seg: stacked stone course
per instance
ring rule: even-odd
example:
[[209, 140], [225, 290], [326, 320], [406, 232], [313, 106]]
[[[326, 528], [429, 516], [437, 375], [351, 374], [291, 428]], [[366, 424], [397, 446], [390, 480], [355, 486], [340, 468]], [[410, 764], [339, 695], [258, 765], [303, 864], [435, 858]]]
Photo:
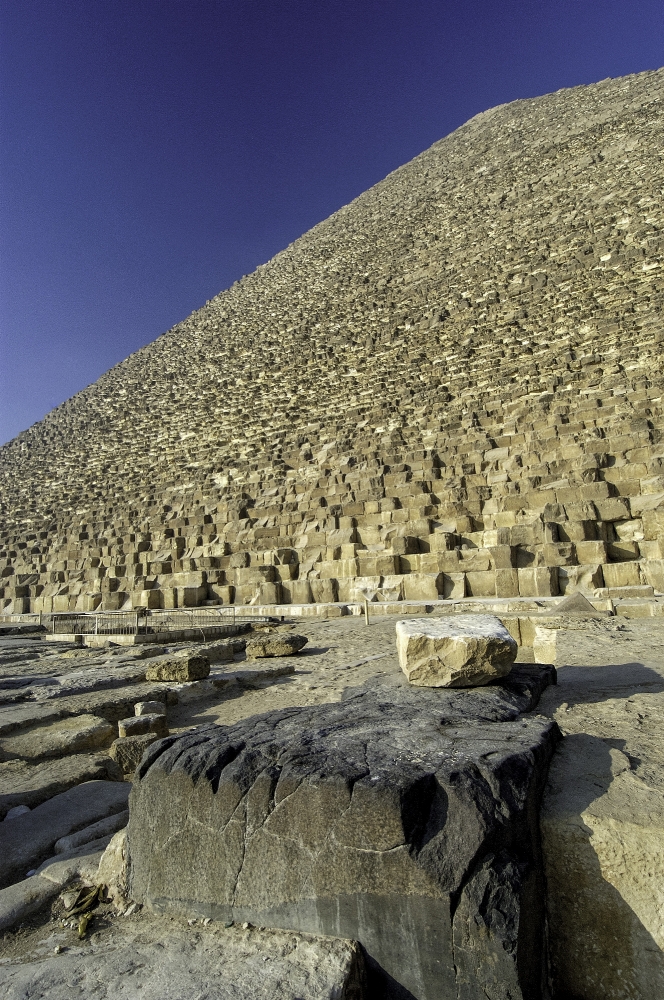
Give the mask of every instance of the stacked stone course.
[[609, 587], [609, 593], [664, 591], [664, 347], [663, 70], [509, 104], [483, 113], [394, 173], [0, 449], [0, 612], [192, 607], [208, 603], [265, 604], [373, 600], [538, 596]]

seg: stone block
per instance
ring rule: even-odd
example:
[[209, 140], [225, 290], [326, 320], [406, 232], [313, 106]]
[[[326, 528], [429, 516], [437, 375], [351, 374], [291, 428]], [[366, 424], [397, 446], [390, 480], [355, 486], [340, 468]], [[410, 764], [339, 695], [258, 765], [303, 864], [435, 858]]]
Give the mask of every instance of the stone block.
[[149, 715], [166, 715], [166, 707], [164, 703], [160, 701], [144, 701], [135, 703], [134, 708], [134, 713], [137, 717]]
[[631, 562], [627, 561], [623, 562], [610, 563], [603, 565], [602, 569], [603, 573], [604, 585], [610, 589], [622, 587], [637, 586], [641, 584], [639, 569], [639, 563], [635, 561]]
[[575, 545], [578, 562], [584, 565], [607, 562], [607, 547], [605, 543], [601, 541], [577, 541]]
[[558, 595], [558, 569], [554, 567], [543, 566], [531, 568], [518, 569], [519, 595], [525, 597], [554, 596]]
[[294, 655], [306, 645], [308, 641], [307, 637], [290, 633], [278, 633], [261, 636], [256, 635], [247, 640], [245, 652], [248, 659], [255, 658], [287, 656]]
[[338, 581], [335, 579], [311, 579], [308, 581], [313, 599], [314, 603], [335, 603], [338, 599]]
[[118, 721], [118, 732], [120, 738], [131, 736], [137, 736], [151, 733], [158, 737], [164, 737], [168, 735], [168, 724], [164, 713], [152, 713], [139, 716], [129, 717]]
[[418, 601], [438, 600], [439, 596], [439, 575], [417, 573], [413, 573], [403, 576], [403, 596], [404, 600]]
[[558, 592], [564, 595], [578, 591], [591, 592], [604, 586], [604, 582], [601, 565], [585, 565], [581, 566], [572, 566], [558, 567]]
[[288, 603], [297, 604], [308, 604], [314, 601], [310, 583], [308, 580], [293, 580], [286, 584], [282, 584], [282, 595]]
[[664, 593], [664, 560], [652, 560], [641, 563], [641, 572], [647, 584], [653, 587], [656, 592]]
[[155, 733], [151, 732], [141, 735], [134, 735], [116, 739], [109, 749], [109, 754], [120, 768], [123, 774], [132, 774], [138, 766], [146, 749], [159, 738]]
[[533, 708], [545, 675], [530, 667], [494, 686], [473, 691], [434, 691], [410, 687], [405, 682], [358, 693], [343, 702], [274, 712], [227, 727], [206, 726], [150, 747], [135, 775], [128, 828], [130, 896], [144, 905], [263, 926], [322, 933], [359, 940], [367, 956], [372, 978], [369, 995], [405, 995], [421, 1000], [495, 996], [526, 1000], [539, 996], [543, 972], [543, 886], [539, 864], [538, 801], [558, 732], [554, 723], [518, 713]]
[[450, 599], [457, 600], [466, 597], [466, 579], [464, 573], [442, 573], [443, 585], [443, 590], [441, 596], [445, 599]]
[[519, 597], [519, 587], [518, 570], [509, 568], [511, 569], [495, 569], [495, 593], [498, 598]]
[[466, 587], [468, 596], [479, 597], [490, 597], [496, 595], [496, 575], [495, 571], [477, 571], [466, 573]]
[[499, 619], [491, 615], [464, 615], [438, 619], [411, 619], [396, 623], [397, 650], [401, 668], [411, 684], [430, 687], [465, 687], [478, 686], [508, 674], [512, 667], [517, 653], [517, 644]]
[[146, 670], [146, 681], [162, 681], [185, 682], [204, 679], [210, 674], [210, 662], [207, 656], [195, 655], [178, 656], [150, 663]]

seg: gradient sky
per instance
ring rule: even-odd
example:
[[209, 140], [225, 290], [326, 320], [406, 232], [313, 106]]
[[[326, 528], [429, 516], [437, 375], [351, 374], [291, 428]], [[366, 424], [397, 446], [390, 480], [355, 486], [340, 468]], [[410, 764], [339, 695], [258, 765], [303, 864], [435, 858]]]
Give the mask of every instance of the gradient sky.
[[664, 3], [660, 0], [432, 0], [327, 2], [323, 0], [6, 0], [0, 9], [0, 442], [6, 441], [135, 350], [150, 341], [387, 174], [488, 106], [664, 65]]

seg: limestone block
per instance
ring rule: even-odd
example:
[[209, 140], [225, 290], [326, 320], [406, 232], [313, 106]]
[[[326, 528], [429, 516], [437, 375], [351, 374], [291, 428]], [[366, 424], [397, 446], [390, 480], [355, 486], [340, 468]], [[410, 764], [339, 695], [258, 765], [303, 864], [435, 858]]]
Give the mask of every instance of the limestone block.
[[175, 587], [174, 589], [177, 595], [177, 607], [199, 607], [208, 597], [207, 584], [202, 586], [189, 586]]
[[411, 684], [432, 687], [463, 687], [478, 686], [508, 674], [512, 668], [517, 652], [517, 644], [499, 619], [490, 615], [456, 615], [440, 619], [413, 619], [396, 623], [397, 649], [400, 665]]
[[403, 596], [403, 585], [404, 577], [399, 575], [381, 577], [380, 586], [376, 593], [376, 600], [383, 602], [393, 602], [401, 600]]
[[160, 738], [153, 731], [141, 735], [134, 735], [116, 739], [109, 749], [109, 754], [120, 768], [123, 774], [132, 774], [138, 766], [147, 747]]
[[479, 597], [488, 597], [496, 595], [496, 575], [495, 571], [479, 571], [466, 573], [466, 584], [468, 596]]
[[543, 546], [543, 555], [545, 566], [562, 567], [572, 565], [575, 558], [575, 552], [573, 544], [569, 543], [548, 543]]
[[310, 582], [306, 580], [294, 580], [286, 584], [282, 584], [282, 595], [284, 599], [293, 604], [307, 604], [312, 603], [314, 599], [311, 588]]
[[210, 662], [207, 656], [194, 654], [194, 655], [175, 656], [167, 659], [163, 659], [150, 663], [146, 670], [146, 681], [165, 681], [184, 682], [205, 679], [210, 673]]
[[647, 584], [653, 587], [656, 592], [664, 593], [664, 560], [651, 560], [641, 564], [641, 571]]
[[583, 565], [599, 563], [604, 563], [608, 561], [606, 544], [601, 541], [577, 541], [575, 545], [578, 562]]
[[403, 596], [404, 600], [418, 601], [425, 601], [430, 600], [434, 601], [439, 599], [439, 586], [443, 583], [440, 580], [440, 575], [417, 573], [411, 573], [403, 576]]
[[282, 586], [280, 582], [264, 583], [260, 584], [257, 594], [253, 603], [264, 604], [280, 604], [282, 599]]
[[518, 570], [511, 568], [507, 569], [495, 569], [495, 592], [497, 597], [502, 598], [516, 597], [519, 596], [519, 587]]
[[591, 592], [605, 585], [602, 573], [603, 567], [599, 565], [584, 565], [582, 566], [574, 566], [558, 567], [558, 588], [560, 593], [564, 595], [578, 591]]
[[[166, 716], [166, 707], [164, 703], [160, 701], [141, 701], [134, 704], [134, 713], [136, 717], [158, 714]], [[209, 646], [205, 653], [212, 663]], [[232, 652], [231, 657], [232, 660]]]
[[464, 573], [442, 573], [443, 584], [443, 588], [441, 596], [445, 599], [450, 599], [457, 600], [466, 597], [466, 578]]
[[120, 738], [131, 736], [137, 736], [152, 733], [158, 737], [164, 737], [168, 735], [168, 724], [164, 713], [151, 713], [119, 720], [118, 725], [118, 732]]
[[370, 556], [364, 556], [360, 553], [358, 559], [358, 575], [362, 577], [369, 576], [375, 576], [394, 575], [399, 573], [400, 568], [398, 555], [383, 554], [378, 554]]
[[337, 601], [338, 597], [338, 581], [335, 579], [311, 579], [308, 581], [313, 599], [314, 603], [333, 603]]
[[532, 644], [534, 658], [536, 663], [549, 664], [555, 665], [557, 661], [557, 638], [559, 633], [559, 629], [552, 629], [545, 626], [535, 625], [534, 630], [535, 635]]
[[262, 636], [256, 635], [247, 640], [245, 652], [248, 659], [279, 656], [290, 656], [295, 654], [307, 644], [308, 640], [305, 636], [289, 633], [279, 633]]
[[604, 581], [604, 585], [610, 588], [614, 588], [632, 586], [637, 586], [641, 584], [639, 569], [639, 563], [635, 561], [633, 562], [621, 562], [604, 564], [602, 568]]
[[519, 595], [525, 597], [554, 596], [558, 595], [558, 571], [556, 567], [544, 567], [524, 568], [518, 570]]

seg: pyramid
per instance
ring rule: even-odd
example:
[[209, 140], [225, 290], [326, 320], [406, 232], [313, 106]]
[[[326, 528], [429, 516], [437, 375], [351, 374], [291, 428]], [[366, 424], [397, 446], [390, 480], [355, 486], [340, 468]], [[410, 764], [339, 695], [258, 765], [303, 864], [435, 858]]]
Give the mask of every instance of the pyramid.
[[480, 114], [382, 181], [0, 449], [0, 612], [192, 607], [204, 604], [299, 604], [334, 601], [539, 596], [648, 585], [664, 591], [663, 324], [664, 71], [659, 70], [504, 105]]

